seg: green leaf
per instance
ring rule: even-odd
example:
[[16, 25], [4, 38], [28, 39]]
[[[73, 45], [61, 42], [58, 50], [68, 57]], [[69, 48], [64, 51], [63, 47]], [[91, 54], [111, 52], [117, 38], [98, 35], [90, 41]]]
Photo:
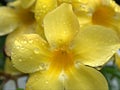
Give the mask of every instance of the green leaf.
[[18, 90], [23, 90], [25, 89], [19, 88], [15, 89]]
[[[110, 90], [120, 90], [120, 85], [119, 87], [120, 83], [120, 69], [114, 64], [110, 66], [107, 65], [102, 68], [101, 71], [107, 80], [108, 81], [109, 89]], [[117, 87], [113, 84], [113, 81], [114, 79], [117, 84], [119, 86]]]

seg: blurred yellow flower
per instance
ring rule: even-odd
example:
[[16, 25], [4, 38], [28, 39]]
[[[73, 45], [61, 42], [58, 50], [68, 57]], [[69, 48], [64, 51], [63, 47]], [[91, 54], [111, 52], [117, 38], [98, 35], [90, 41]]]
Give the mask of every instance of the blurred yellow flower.
[[18, 28], [8, 35], [6, 39], [5, 46], [5, 53], [8, 55], [6, 56], [11, 56], [11, 51], [14, 44], [13, 44], [15, 39], [20, 35], [22, 34], [26, 34], [35, 33], [35, 25], [34, 24], [32, 25], [27, 26], [29, 27], [22, 26]]
[[[12, 62], [15, 67], [19, 70], [25, 73], [31, 73], [30, 78], [29, 78], [26, 86], [26, 90], [65, 90], [63, 89], [70, 90], [96, 90], [96, 86], [98, 90], [107, 90], [108, 88], [107, 83], [105, 79], [100, 72], [93, 68], [91, 67], [97, 67], [105, 64], [112, 56], [118, 49], [120, 45], [119, 46], [120, 41], [115, 32], [109, 28], [97, 25], [87, 25], [84, 27], [79, 28], [79, 23], [76, 16], [73, 12], [72, 7], [70, 4], [64, 4], [66, 3], [62, 4], [54, 10], [47, 14], [44, 19], [44, 23], [43, 23], [46, 40], [37, 34], [25, 34], [18, 36], [13, 44], [11, 56]], [[41, 21], [38, 22], [41, 23]]]
[[[118, 32], [120, 32], [120, 28], [119, 30], [120, 26], [120, 6], [115, 3], [115, 1], [111, 0], [88, 0], [82, 1], [84, 0], [79, 0], [79, 2], [82, 7], [80, 7], [78, 12], [76, 13], [78, 13], [79, 21], [81, 24], [94, 24], [101, 25], [112, 28]], [[84, 22], [83, 18], [85, 18], [88, 17], [89, 17], [89, 19], [87, 18], [88, 20], [85, 22]], [[81, 15], [82, 13], [79, 12], [84, 12], [84, 16], [82, 18]]]
[[34, 22], [35, 24], [34, 13], [32, 13], [29, 9], [25, 9], [19, 6], [21, 5], [21, 4], [19, 0], [18, 1], [12, 2], [12, 6], [11, 8], [8, 3], [8, 6], [1, 6], [0, 9], [0, 36], [7, 34], [13, 31], [19, 27], [23, 26], [26, 27], [27, 27], [33, 24]]
[[35, 32], [35, 28], [36, 24], [34, 17], [34, 13], [29, 9], [28, 8], [26, 9], [21, 6], [22, 5], [22, 1], [21, 3], [22, 0], [18, 0], [13, 2], [8, 3], [8, 6], [1, 6], [0, 9], [0, 36], [4, 35], [9, 34], [7, 37], [6, 41], [5, 50], [7, 55], [10, 56], [11, 54], [11, 49], [13, 48], [11, 48], [15, 39], [18, 35], [20, 35], [24, 33], [33, 33]]
[[[77, 2], [78, 4], [79, 2], [79, 6], [77, 8], [79, 9], [75, 9], [75, 12], [79, 20], [79, 22], [81, 26], [84, 25], [88, 24], [101, 25], [106, 27], [111, 28], [116, 31], [117, 34], [120, 40], [120, 6], [115, 3], [115, 1], [111, 0], [76, 0]], [[116, 52], [115, 57], [116, 63], [120, 68], [120, 57]]]

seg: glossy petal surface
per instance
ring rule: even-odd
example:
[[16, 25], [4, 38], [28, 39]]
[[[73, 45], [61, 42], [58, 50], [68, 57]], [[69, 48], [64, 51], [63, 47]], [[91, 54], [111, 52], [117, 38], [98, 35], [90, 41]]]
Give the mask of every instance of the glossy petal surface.
[[26, 90], [96, 90], [96, 86], [98, 90], [108, 90], [108, 88], [107, 83], [105, 79], [101, 74], [101, 73], [96, 70], [92, 68], [81, 65], [80, 67], [76, 69], [77, 68], [72, 68], [69, 73], [69, 74], [64, 75], [66, 74], [64, 74], [62, 75], [57, 78], [53, 77], [55, 76], [49, 73], [48, 75], [47, 71], [42, 73], [40, 72], [35, 73], [31, 75], [28, 81], [26, 86]]
[[82, 11], [78, 11], [74, 13], [77, 15], [79, 22], [81, 26], [86, 24], [91, 23], [91, 19], [92, 19], [91, 15], [90, 15], [87, 13]]
[[38, 0], [36, 1], [35, 10], [35, 17], [38, 23], [41, 25], [43, 21], [44, 16], [49, 12], [57, 7], [57, 0]]
[[16, 15], [16, 14], [13, 9], [6, 7], [0, 7], [0, 36], [3, 35], [7, 34], [11, 32], [17, 28], [18, 26], [19, 20], [17, 16]]
[[70, 74], [69, 72], [68, 78], [66, 78], [64, 82], [65, 90], [96, 90], [97, 87], [97, 90], [108, 90], [108, 87], [107, 82], [102, 74], [98, 71], [92, 68], [85, 66], [81, 65], [76, 68], [72, 69], [71, 68]]
[[11, 32], [12, 33], [8, 35], [6, 39], [5, 47], [5, 51], [8, 56], [11, 56], [11, 51], [14, 46], [14, 42], [17, 37], [19, 37], [19, 35], [24, 34], [28, 34], [36, 32], [34, 30], [34, 25], [29, 25], [31, 26], [22, 26], [16, 29], [15, 31]]
[[26, 90], [64, 90], [64, 88], [63, 83], [59, 81], [59, 78], [55, 78], [52, 76], [51, 78], [50, 75], [51, 77], [50, 73], [48, 74], [45, 72], [46, 73], [42, 72], [44, 73], [38, 72], [33, 74], [32, 74], [29, 79], [26, 85]]
[[40, 37], [39, 35], [33, 34], [24, 34], [26, 35], [22, 35], [18, 37], [17, 38], [14, 43], [14, 47], [12, 49], [11, 57], [13, 65], [19, 70], [26, 73], [31, 73], [39, 70], [43, 70], [45, 68], [43, 68], [47, 62], [48, 61], [49, 53], [48, 49], [46, 48], [48, 47], [46, 42], [41, 38]]
[[63, 4], [59, 7], [53, 11], [46, 15], [46, 17], [44, 19], [44, 26], [45, 30], [43, 31], [45, 31], [45, 35], [47, 39], [51, 46], [53, 46], [58, 47], [62, 45], [68, 45], [70, 41], [71, 41], [78, 31], [79, 29], [79, 24], [76, 17], [73, 12], [72, 9], [72, 8], [70, 4], [65, 4], [65, 3]]
[[75, 60], [77, 60], [87, 65], [94, 66], [99, 66], [105, 64], [119, 48], [120, 46], [120, 41], [116, 34], [116, 32], [113, 32], [115, 31], [109, 28], [106, 28], [102, 26], [92, 25], [94, 26], [90, 25], [92, 26], [86, 26], [82, 28], [81, 29], [81, 30], [78, 35], [75, 39], [73, 45], [73, 50], [75, 54]]

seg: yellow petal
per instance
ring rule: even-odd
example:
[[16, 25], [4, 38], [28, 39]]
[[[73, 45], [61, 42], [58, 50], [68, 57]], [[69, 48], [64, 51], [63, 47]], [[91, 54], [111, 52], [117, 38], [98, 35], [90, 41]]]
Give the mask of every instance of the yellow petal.
[[7, 34], [11, 32], [17, 28], [18, 26], [19, 20], [16, 15], [16, 14], [13, 9], [6, 7], [0, 7], [0, 36], [3, 35]]
[[14, 42], [17, 37], [22, 34], [27, 34], [28, 32], [28, 34], [36, 32], [34, 30], [35, 25], [34, 27], [34, 25], [30, 25], [30, 26], [25, 27], [27, 26], [22, 26], [18, 28], [7, 36], [5, 44], [5, 51], [7, 55], [7, 56], [11, 56], [11, 52], [13, 46], [14, 48]]
[[120, 13], [116, 13], [116, 16], [111, 23], [110, 27], [117, 31], [119, 38], [120, 36]]
[[42, 38], [46, 39], [45, 35], [44, 34], [44, 28], [41, 26], [37, 25], [35, 30], [37, 34], [39, 34]]
[[7, 5], [7, 6], [15, 8], [21, 8], [21, 1], [20, 0], [16, 0], [12, 2], [8, 2]]
[[36, 1], [38, 0], [21, 0], [21, 4], [23, 8], [28, 8], [32, 6], [35, 2]]
[[71, 71], [68, 76], [68, 78], [66, 78], [64, 82], [65, 90], [97, 90], [95, 89], [100, 90], [108, 90], [108, 87], [107, 82], [102, 74], [98, 71], [92, 68], [86, 66], [80, 65], [79, 67], [72, 69], [71, 70]]
[[35, 10], [35, 17], [38, 23], [41, 25], [43, 21], [44, 16], [49, 12], [55, 8], [57, 7], [57, 0], [38, 0], [36, 1]]
[[50, 78], [50, 75], [46, 74], [46, 72], [44, 73], [45, 72], [40, 73], [42, 72], [38, 72], [36, 73], [35, 73], [31, 75], [30, 76], [26, 85], [26, 90], [64, 90], [64, 87], [62, 82], [60, 82], [58, 78], [53, 78], [55, 77]]
[[91, 15], [88, 14], [88, 13], [81, 11], [76, 11], [75, 14], [77, 15], [80, 25], [84, 25], [85, 24], [91, 23], [91, 19], [92, 19]]
[[89, 13], [94, 10], [94, 8], [102, 1], [100, 0], [72, 0], [72, 4], [75, 11], [78, 10], [76, 11], [81, 10], [86, 12], [91, 11]]
[[4, 72], [12, 75], [16, 75], [21, 74], [21, 72], [17, 70], [17, 69], [13, 67], [13, 65], [8, 57], [7, 59], [6, 57], [5, 63]]
[[120, 52], [119, 52], [115, 54], [115, 61], [116, 65], [120, 68], [120, 55], [119, 54]]
[[85, 1], [81, 0], [58, 0], [58, 4], [64, 3], [68, 3], [72, 5], [74, 13], [77, 15], [80, 25], [88, 23], [90, 23], [92, 18], [91, 19], [90, 13], [88, 14], [87, 10], [88, 12], [88, 6], [87, 8], [86, 3], [89, 1], [87, 0], [88, 1], [84, 0]]
[[23, 35], [22, 35], [16, 38], [15, 42], [14, 43], [14, 47], [13, 45], [11, 56], [12, 62], [17, 69], [25, 73], [31, 73], [37, 71], [42, 70], [45, 68], [41, 68], [45, 66], [48, 61], [48, 58], [50, 54], [48, 50], [48, 47], [46, 42], [41, 38], [40, 37], [39, 35], [35, 34], [25, 34]]
[[119, 4], [117, 4], [114, 0], [110, 0], [111, 7], [112, 6], [115, 10], [116, 12], [120, 12], [120, 8]]
[[120, 46], [120, 41], [116, 34], [117, 33], [113, 30], [112, 29], [101, 26], [96, 25], [92, 25], [90, 26], [86, 26], [82, 28], [81, 29], [81, 30], [78, 35], [75, 39], [73, 43], [74, 50], [73, 50], [75, 54], [75, 59], [87, 65], [94, 66], [99, 66], [105, 64], [113, 55], [119, 48]]
[[44, 29], [45, 35], [47, 39], [51, 46], [58, 47], [58, 46], [65, 45], [69, 44], [69, 43], [73, 38], [75, 36], [79, 29], [79, 24], [76, 17], [73, 12], [72, 9], [71, 5], [69, 4], [65, 4], [65, 3], [63, 4], [56, 9], [54, 10], [48, 14], [46, 16], [44, 19]]
[[108, 88], [107, 83], [105, 79], [102, 75], [101, 73], [94, 69], [89, 67], [83, 66], [81, 65], [80, 67], [76, 69], [76, 68], [71, 69], [71, 71], [68, 75], [64, 74], [62, 76], [62, 74], [58, 77], [56, 78], [51, 75], [51, 73], [47, 74], [49, 73], [43, 72], [39, 72], [32, 74], [31, 75], [26, 85], [26, 90], [96, 90], [96, 86], [98, 90], [108, 90]]

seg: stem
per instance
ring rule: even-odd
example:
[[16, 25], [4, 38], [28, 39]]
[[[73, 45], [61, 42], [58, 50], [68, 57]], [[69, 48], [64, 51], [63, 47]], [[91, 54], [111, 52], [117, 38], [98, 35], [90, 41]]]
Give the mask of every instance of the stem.
[[4, 84], [8, 82], [10, 80], [14, 80], [15, 82], [16, 88], [18, 88], [18, 83], [17, 82], [18, 78], [25, 77], [23, 76], [28, 76], [28, 74], [24, 74], [23, 72], [23, 74], [15, 75], [8, 74], [4, 72], [0, 72], [0, 79], [3, 78], [2, 80], [3, 80], [2, 84], [0, 86], [0, 90], [4, 85]]

